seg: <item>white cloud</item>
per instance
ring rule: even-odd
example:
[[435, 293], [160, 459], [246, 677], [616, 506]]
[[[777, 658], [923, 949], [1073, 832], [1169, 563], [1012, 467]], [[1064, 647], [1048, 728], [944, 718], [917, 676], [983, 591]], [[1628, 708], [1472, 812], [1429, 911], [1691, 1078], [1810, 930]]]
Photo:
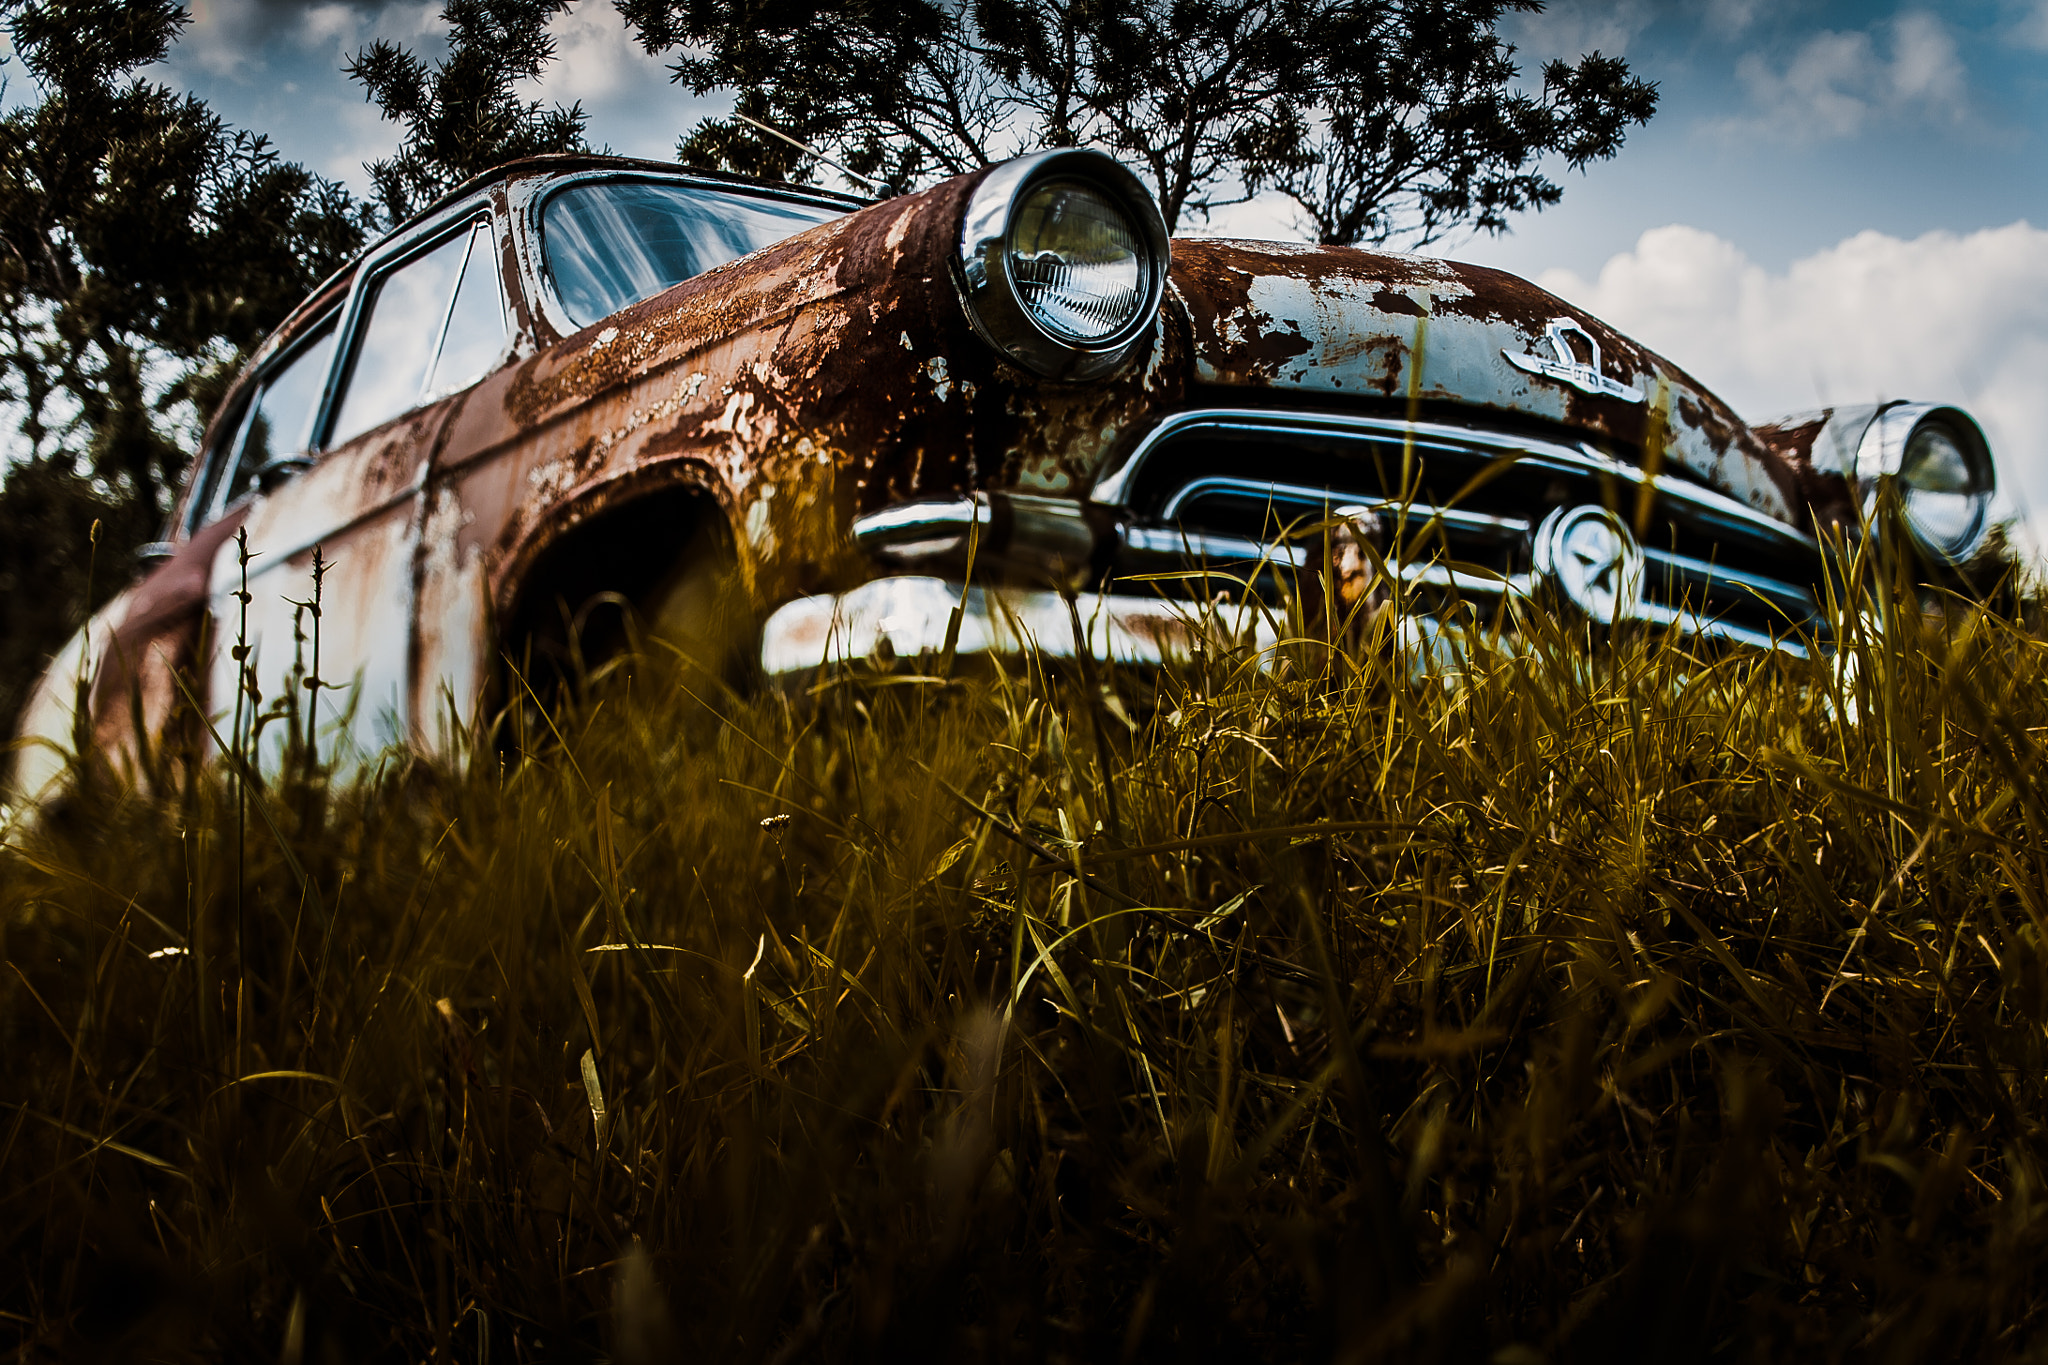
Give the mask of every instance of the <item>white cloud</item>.
[[555, 15], [548, 25], [557, 53], [538, 81], [522, 82], [517, 91], [522, 97], [567, 105], [580, 102], [587, 116], [586, 132], [591, 144], [624, 155], [671, 159], [678, 137], [707, 114], [720, 115], [730, 110], [730, 96], [698, 100], [670, 80], [668, 68], [673, 56], [649, 56], [637, 42], [614, 6], [585, 3]]
[[1314, 241], [1315, 228], [1297, 204], [1279, 191], [1268, 190], [1242, 202], [1221, 206], [1204, 218], [1189, 213], [1175, 229], [1177, 235], [1216, 238], [1234, 238], [1277, 241]]
[[1703, 10], [1703, 28], [1722, 37], [1734, 37], [1747, 30], [1757, 17], [1763, 6], [1763, 0], [1707, 0]]
[[2012, 36], [2022, 46], [2039, 51], [2048, 51], [2048, 0], [2032, 0], [2012, 28]]
[[1751, 422], [1825, 405], [1899, 398], [1956, 402], [1981, 422], [1999, 460], [2002, 489], [2033, 527], [2037, 543], [2048, 547], [2048, 315], [2048, 231], [2020, 222], [1966, 234], [1938, 231], [1907, 241], [1869, 230], [1794, 262], [1781, 274], [1756, 265], [1734, 243], [1697, 228], [1673, 224], [1643, 233], [1633, 250], [1612, 257], [1591, 281], [1568, 271], [1546, 271], [1537, 282], [1650, 345], [1727, 399]]
[[213, 0], [197, 11], [175, 48], [178, 56], [212, 77], [237, 78], [250, 64], [257, 42], [251, 41], [252, 31], [258, 38], [269, 29], [269, 8], [259, 0]]
[[1608, 56], [1625, 56], [1631, 44], [1649, 27], [1655, 16], [1649, 0], [1560, 0], [1538, 12], [1510, 15], [1504, 19], [1502, 30], [1518, 50], [1518, 58], [1527, 70], [1535, 63], [1555, 57], [1572, 60], [1596, 50]]
[[1759, 51], [1743, 55], [1735, 72], [1746, 94], [1750, 113], [1721, 125], [1725, 131], [1806, 141], [1852, 136], [1877, 121], [1901, 115], [1952, 122], [1960, 120], [1967, 108], [1966, 72], [1951, 33], [1935, 15], [1914, 11], [1859, 31], [1822, 30], [1811, 35], [1780, 69]]
[[170, 67], [232, 82], [261, 79], [276, 55], [271, 44], [280, 39], [304, 50], [329, 50], [344, 59], [377, 37], [407, 42], [446, 30], [440, 19], [440, 0], [321, 0], [307, 5], [297, 0], [207, 0], [191, 9], [191, 19], [171, 52]]
[[360, 98], [334, 104], [316, 128], [301, 129], [297, 154], [314, 172], [348, 185], [356, 194], [367, 194], [370, 188], [365, 164], [393, 155], [400, 140], [399, 126], [385, 119], [375, 106]]
[[302, 7], [290, 6], [298, 19], [292, 41], [304, 49], [332, 51], [348, 55], [380, 38], [408, 45], [422, 38], [444, 37], [448, 26], [441, 16], [442, 0], [324, 0]]
[[556, 14], [547, 26], [556, 46], [556, 58], [543, 72], [540, 81], [530, 84], [529, 96], [560, 103], [610, 101], [637, 90], [669, 85], [667, 60], [645, 54], [614, 7], [581, 5]]

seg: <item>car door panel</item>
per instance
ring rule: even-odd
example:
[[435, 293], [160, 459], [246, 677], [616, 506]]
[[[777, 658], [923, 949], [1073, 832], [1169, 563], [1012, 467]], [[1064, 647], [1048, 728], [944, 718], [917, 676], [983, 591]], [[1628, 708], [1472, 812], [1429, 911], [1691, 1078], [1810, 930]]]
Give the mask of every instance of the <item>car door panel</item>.
[[[319, 674], [327, 689], [320, 694], [318, 730], [346, 740], [362, 758], [412, 735], [411, 688], [415, 561], [426, 469], [453, 404], [446, 402], [413, 412], [321, 457], [315, 468], [253, 504], [245, 526], [250, 552], [246, 635], [257, 689], [266, 705], [313, 666], [314, 623], [301, 604], [312, 601], [315, 549], [329, 567], [322, 583], [317, 645]], [[216, 714], [233, 713], [237, 672], [231, 650], [243, 631], [237, 546], [230, 541], [214, 560], [211, 591], [216, 626], [209, 694]]]
[[[238, 680], [262, 699], [258, 714], [287, 689], [302, 687], [316, 660], [321, 682], [315, 733], [330, 733], [360, 761], [390, 744], [418, 739], [415, 689], [419, 559], [428, 470], [461, 396], [439, 393], [475, 381], [475, 370], [497, 364], [507, 347], [508, 320], [490, 226], [471, 209], [437, 226], [370, 274], [346, 326], [344, 376], [327, 399], [325, 424], [343, 437], [298, 478], [260, 499], [250, 511], [246, 606], [236, 596], [245, 571], [231, 552], [215, 561], [211, 587], [218, 627], [212, 674], [215, 710], [232, 713]], [[330, 568], [323, 579], [317, 637], [309, 608], [316, 551]], [[238, 671], [234, 643], [246, 637], [250, 654], [246, 671]], [[279, 750], [266, 739], [266, 758]]]

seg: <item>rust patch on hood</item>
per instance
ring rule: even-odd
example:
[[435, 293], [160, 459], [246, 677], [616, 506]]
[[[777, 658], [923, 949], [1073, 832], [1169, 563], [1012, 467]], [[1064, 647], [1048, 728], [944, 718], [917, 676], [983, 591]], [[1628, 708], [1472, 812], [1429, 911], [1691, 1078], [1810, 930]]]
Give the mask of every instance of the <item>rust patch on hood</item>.
[[1753, 428], [1754, 435], [1797, 477], [1802, 502], [1810, 511], [1813, 527], [1817, 532], [1838, 526], [1854, 527], [1858, 520], [1858, 491], [1852, 481], [1836, 473], [1817, 468], [1814, 457], [1816, 444], [1821, 440], [1836, 412], [1832, 408], [1793, 416]]
[[1276, 318], [1258, 306], [1251, 296], [1260, 276], [1258, 257], [1229, 243], [1205, 244], [1192, 250], [1189, 243], [1178, 243], [1172, 270], [1173, 295], [1187, 310], [1196, 337], [1216, 342], [1213, 349], [1227, 357], [1228, 372], [1247, 384], [1275, 378], [1286, 362], [1306, 355], [1314, 346], [1294, 318]]

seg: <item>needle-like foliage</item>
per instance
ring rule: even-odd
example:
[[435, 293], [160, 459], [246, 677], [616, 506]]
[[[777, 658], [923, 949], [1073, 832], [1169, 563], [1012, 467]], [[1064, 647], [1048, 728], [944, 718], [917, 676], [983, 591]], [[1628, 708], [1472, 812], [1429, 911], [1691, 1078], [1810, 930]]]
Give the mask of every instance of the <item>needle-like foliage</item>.
[[0, 119], [0, 413], [6, 478], [0, 489], [0, 722], [9, 728], [42, 666], [78, 622], [128, 580], [131, 550], [159, 533], [184, 478], [198, 430], [245, 357], [311, 288], [360, 249], [368, 223], [344, 188], [283, 159], [263, 137], [228, 127], [203, 103], [152, 78], [190, 16], [171, 0], [0, 0], [0, 18], [13, 53], [0, 74], [9, 98]]
[[1170, 228], [1188, 227], [1213, 209], [1270, 188], [1288, 197], [1322, 243], [1423, 245], [1462, 225], [1501, 232], [1512, 214], [1556, 204], [1563, 189], [1545, 173], [1546, 158], [1561, 157], [1573, 170], [1617, 155], [1629, 130], [1653, 117], [1658, 93], [1620, 58], [1594, 52], [1544, 65], [1535, 88], [1526, 87], [1502, 26], [1514, 14], [1542, 9], [1540, 0], [922, 0], [811, 1], [615, 0], [649, 52], [674, 54], [674, 77], [697, 93], [730, 89], [743, 119], [706, 119], [678, 145], [681, 160], [778, 177], [831, 175], [786, 138], [810, 144], [856, 174], [851, 186], [907, 188], [1044, 147], [1097, 144], [1132, 165], [1151, 189]]
[[465, 180], [516, 157], [585, 149], [581, 104], [551, 105], [520, 97], [515, 87], [538, 77], [556, 53], [546, 23], [568, 7], [568, 0], [448, 0], [440, 14], [449, 29], [447, 56], [432, 63], [395, 42], [381, 38], [357, 53], [346, 69], [385, 117], [403, 127], [401, 146], [392, 156], [367, 163], [373, 198], [389, 227], [401, 222]]

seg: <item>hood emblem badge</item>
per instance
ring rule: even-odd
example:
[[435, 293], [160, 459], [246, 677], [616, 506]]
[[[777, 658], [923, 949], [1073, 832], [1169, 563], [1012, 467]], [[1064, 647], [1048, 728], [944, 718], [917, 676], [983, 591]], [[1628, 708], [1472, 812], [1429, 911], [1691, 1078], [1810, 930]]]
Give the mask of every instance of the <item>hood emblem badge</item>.
[[[1572, 318], [1560, 317], [1550, 320], [1545, 329], [1545, 337], [1555, 355], [1554, 359], [1531, 354], [1519, 354], [1504, 350], [1502, 354], [1510, 363], [1527, 372], [1559, 381], [1590, 395], [1610, 397], [1633, 403], [1645, 401], [1644, 391], [1606, 376], [1601, 369], [1601, 353], [1598, 341]], [[1581, 362], [1571, 340], [1572, 336], [1582, 338], [1591, 355], [1590, 363]]]

